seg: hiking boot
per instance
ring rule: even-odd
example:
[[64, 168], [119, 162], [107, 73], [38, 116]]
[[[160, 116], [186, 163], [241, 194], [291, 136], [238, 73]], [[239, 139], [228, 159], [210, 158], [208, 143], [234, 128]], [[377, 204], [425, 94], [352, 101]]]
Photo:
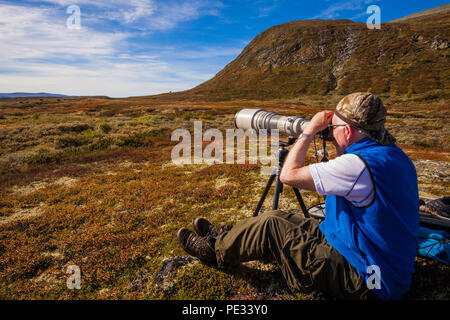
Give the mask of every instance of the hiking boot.
[[200, 217], [193, 220], [193, 227], [196, 233], [202, 237], [206, 236], [210, 236], [216, 238], [223, 233], [229, 231], [232, 227], [231, 225], [227, 225], [215, 226], [207, 220], [203, 218]]
[[177, 238], [181, 246], [186, 252], [195, 257], [199, 258], [202, 262], [216, 265], [217, 263], [214, 247], [215, 243], [215, 238], [209, 236], [203, 237], [197, 235], [193, 232], [185, 228], [180, 228], [177, 233]]

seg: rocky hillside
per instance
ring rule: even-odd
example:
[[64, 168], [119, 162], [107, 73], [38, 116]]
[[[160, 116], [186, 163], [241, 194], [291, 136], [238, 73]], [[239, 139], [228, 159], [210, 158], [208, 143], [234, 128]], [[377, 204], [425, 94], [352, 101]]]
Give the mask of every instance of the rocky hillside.
[[287, 98], [317, 94], [345, 94], [350, 92], [370, 90], [379, 94], [390, 94], [423, 93], [431, 91], [446, 91], [450, 86], [449, 49], [450, 13], [446, 5], [440, 9], [400, 21], [382, 24], [381, 30], [369, 30], [365, 24], [353, 22], [349, 20], [317, 20], [295, 21], [271, 27], [257, 36], [234, 61], [229, 64], [212, 79], [190, 90], [175, 95], [179, 97], [184, 95], [201, 99], [226, 100], [236, 98], [262, 99]]
[[411, 22], [411, 20], [421, 19], [429, 15], [432, 15], [446, 13], [450, 11], [450, 4], [446, 4], [446, 5], [441, 6], [427, 10], [426, 10], [416, 13], [391, 21], [392, 22], [404, 22], [408, 21]]

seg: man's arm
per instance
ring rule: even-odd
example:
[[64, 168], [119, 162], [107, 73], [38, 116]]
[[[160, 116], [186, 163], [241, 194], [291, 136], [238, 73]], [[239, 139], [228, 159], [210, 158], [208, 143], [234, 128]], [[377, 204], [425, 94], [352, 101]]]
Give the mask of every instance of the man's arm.
[[280, 177], [280, 181], [285, 184], [301, 189], [313, 191], [316, 191], [315, 183], [310, 172], [309, 168], [304, 166], [305, 162], [306, 153], [311, 142], [315, 134], [325, 129], [330, 122], [333, 115], [333, 111], [323, 111], [315, 115], [308, 126], [304, 131], [309, 137], [302, 136], [294, 145], [290, 151], [281, 171]]

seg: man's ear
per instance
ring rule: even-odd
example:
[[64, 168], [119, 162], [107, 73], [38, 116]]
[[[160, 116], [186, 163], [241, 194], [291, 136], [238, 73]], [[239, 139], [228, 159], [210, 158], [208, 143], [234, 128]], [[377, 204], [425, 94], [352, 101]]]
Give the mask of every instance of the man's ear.
[[344, 128], [344, 132], [346, 140], [349, 141], [350, 141], [353, 135], [354, 135], [354, 131], [352, 130], [354, 130], [351, 126], [347, 125]]

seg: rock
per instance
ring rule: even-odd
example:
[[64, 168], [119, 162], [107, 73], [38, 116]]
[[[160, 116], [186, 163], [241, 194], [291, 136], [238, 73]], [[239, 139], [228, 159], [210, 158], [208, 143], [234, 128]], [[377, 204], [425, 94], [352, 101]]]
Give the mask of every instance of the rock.
[[189, 256], [177, 256], [175, 257], [169, 258], [163, 261], [163, 263], [161, 267], [158, 271], [155, 277], [154, 284], [163, 292], [165, 296], [169, 296], [172, 294], [172, 290], [174, 285], [173, 280], [179, 268], [185, 265], [199, 262], [201, 261], [197, 258]]
[[128, 285], [128, 289], [133, 292], [138, 292], [143, 291], [147, 284], [149, 280], [149, 274], [146, 272], [140, 272], [136, 275], [138, 276]]
[[438, 46], [438, 49], [442, 49], [440, 50], [447, 49], [449, 46], [449, 44], [444, 42], [442, 43]]
[[434, 39], [436, 40], [430, 41], [430, 47], [436, 50], [443, 50], [449, 48], [449, 44], [450, 44], [448, 41], [444, 40]]

